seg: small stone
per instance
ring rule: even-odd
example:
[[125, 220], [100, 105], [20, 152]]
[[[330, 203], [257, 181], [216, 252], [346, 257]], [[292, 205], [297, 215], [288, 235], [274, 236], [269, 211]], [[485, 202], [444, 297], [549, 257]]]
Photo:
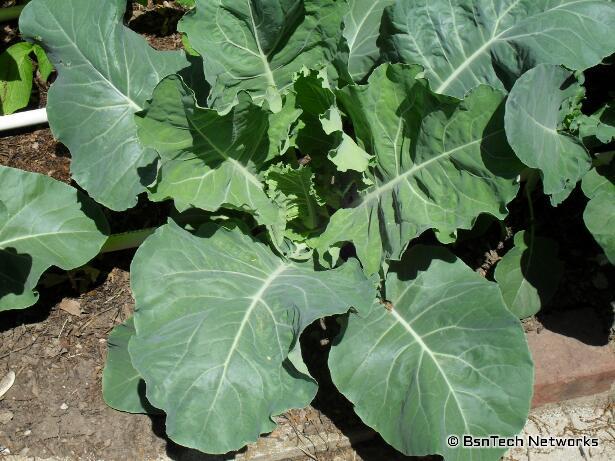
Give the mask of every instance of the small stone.
[[11, 454], [9, 448], [5, 447], [0, 445], [0, 455], [5, 455], [7, 456]]
[[81, 305], [79, 301], [75, 299], [65, 298], [60, 303], [58, 307], [62, 310], [74, 316], [80, 316], [82, 312]]
[[9, 422], [13, 419], [14, 415], [11, 411], [6, 410], [4, 411], [0, 411], [0, 424], [5, 424]]
[[68, 409], [68, 405], [66, 403], [62, 403], [60, 407], [61, 410], [66, 410]]
[[31, 430], [27, 430], [25, 431], [24, 431], [23, 435], [26, 436], [30, 436], [32, 432]]

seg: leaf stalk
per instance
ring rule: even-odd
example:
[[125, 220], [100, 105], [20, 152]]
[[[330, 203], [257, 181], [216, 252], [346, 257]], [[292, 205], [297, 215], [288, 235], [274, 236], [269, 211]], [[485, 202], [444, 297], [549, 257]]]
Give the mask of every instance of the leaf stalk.
[[110, 235], [100, 251], [100, 254], [120, 251], [128, 249], [137, 248], [151, 235], [155, 232], [156, 228], [152, 227], [139, 230], [115, 234]]
[[20, 15], [25, 5], [18, 5], [16, 6], [8, 7], [0, 9], [0, 23], [5, 22], [11, 21], [19, 18]]

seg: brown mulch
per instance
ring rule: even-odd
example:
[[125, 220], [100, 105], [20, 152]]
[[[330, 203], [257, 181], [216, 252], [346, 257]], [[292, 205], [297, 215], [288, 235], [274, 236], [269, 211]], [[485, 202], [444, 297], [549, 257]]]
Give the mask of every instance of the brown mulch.
[[42, 128], [32, 131], [22, 130], [21, 134], [0, 137], [0, 164], [11, 167], [46, 175], [68, 184], [71, 182], [70, 169], [70, 154], [67, 148], [55, 140], [49, 128]]

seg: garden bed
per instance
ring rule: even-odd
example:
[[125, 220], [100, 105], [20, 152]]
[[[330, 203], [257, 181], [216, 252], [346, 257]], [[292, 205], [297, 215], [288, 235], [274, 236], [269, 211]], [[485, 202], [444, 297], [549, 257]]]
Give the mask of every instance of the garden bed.
[[[130, 288], [129, 266], [135, 251], [130, 250], [97, 256], [90, 264], [66, 273], [52, 268], [41, 278], [39, 302], [29, 310], [0, 312], [0, 380], [9, 369], [16, 373], [16, 382], [0, 402], [0, 455], [9, 453], [32, 457], [59, 457], [109, 460], [170, 458], [214, 460], [227, 458], [201, 454], [179, 446], [166, 437], [164, 417], [127, 414], [109, 408], [102, 399], [101, 382], [107, 351], [107, 337], [113, 328], [133, 315], [134, 303]], [[556, 294], [538, 314], [522, 321], [537, 365], [535, 405], [606, 391], [615, 376], [614, 293], [615, 268], [607, 263], [602, 250], [582, 223], [582, 216], [587, 200], [578, 186], [569, 198], [555, 209], [544, 194], [535, 193], [534, 204], [538, 234], [556, 241], [565, 269]], [[328, 351], [340, 328], [333, 317], [311, 325], [301, 336], [305, 363], [320, 385], [315, 401], [306, 409], [292, 410], [277, 418], [279, 427], [256, 444], [236, 453], [238, 459], [355, 460], [436, 460], [440, 457], [410, 458], [395, 451], [357, 417], [350, 402], [333, 386], [326, 362]], [[2, 133], [0, 140], [0, 164], [43, 174], [76, 187], [70, 178], [70, 155], [67, 148], [55, 140], [47, 126]], [[503, 226], [488, 222], [481, 232], [460, 231], [460, 243], [448, 247], [475, 271], [492, 281], [497, 262], [513, 247], [512, 235], [531, 226], [524, 196], [514, 200]], [[164, 51], [181, 47], [181, 37], [173, 30], [183, 11], [165, 4], [155, 9], [134, 8], [129, 25], [147, 38], [153, 46]], [[171, 202], [151, 203], [141, 196], [138, 207], [123, 214], [103, 209], [113, 233], [160, 225], [166, 222], [171, 209]], [[45, 107], [47, 86], [37, 81], [29, 108]], [[612, 75], [599, 69], [586, 75], [596, 89], [608, 82]], [[4, 28], [0, 51], [18, 39], [14, 23]], [[604, 94], [588, 94], [589, 111], [599, 107]], [[437, 244], [434, 233], [428, 230], [415, 243]]]

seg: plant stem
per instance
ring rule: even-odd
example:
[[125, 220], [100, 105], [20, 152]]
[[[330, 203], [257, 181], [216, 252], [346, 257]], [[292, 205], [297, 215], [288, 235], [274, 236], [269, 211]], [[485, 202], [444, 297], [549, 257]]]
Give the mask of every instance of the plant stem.
[[21, 12], [26, 5], [18, 5], [16, 6], [8, 7], [0, 9], [0, 22], [6, 22], [11, 21], [16, 19], [20, 17]]
[[155, 232], [156, 228], [147, 228], [139, 230], [110, 235], [100, 251], [100, 254], [135, 248], [139, 247], [147, 238]]

